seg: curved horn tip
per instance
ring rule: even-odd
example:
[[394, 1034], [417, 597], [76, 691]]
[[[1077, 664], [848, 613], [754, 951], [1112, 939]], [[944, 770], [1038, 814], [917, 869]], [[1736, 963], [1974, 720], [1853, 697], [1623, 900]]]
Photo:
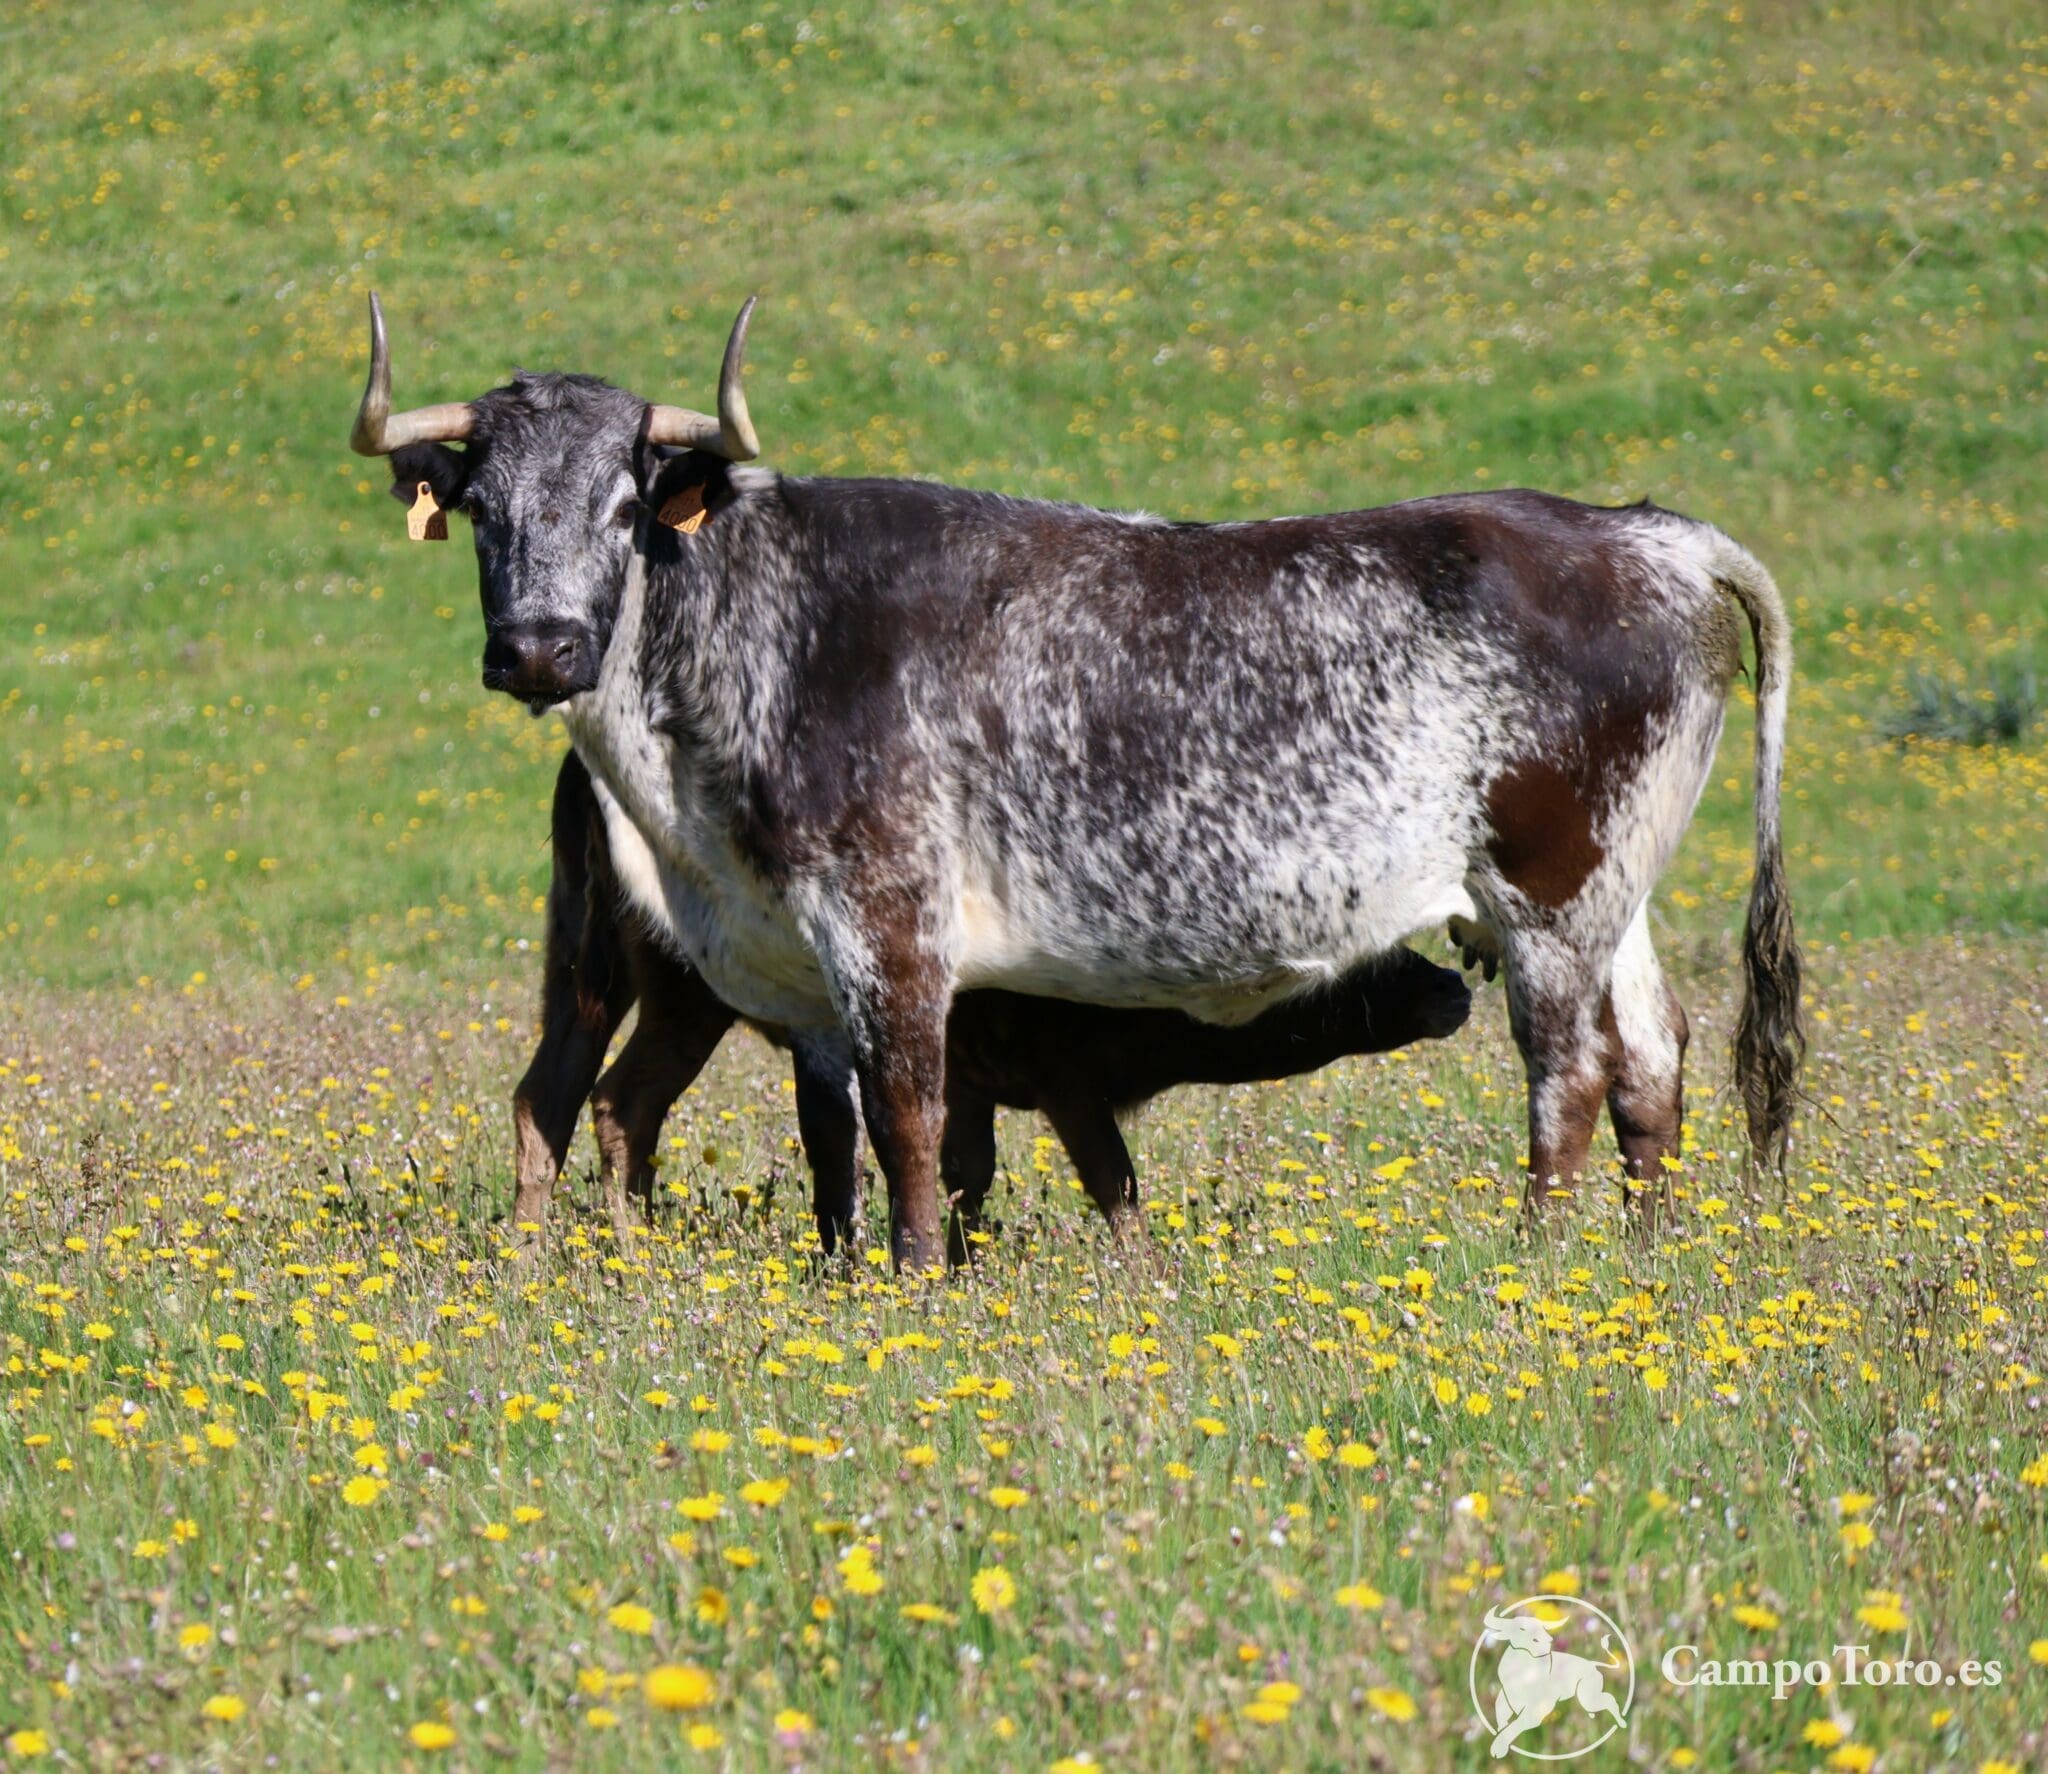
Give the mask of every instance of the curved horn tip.
[[390, 382], [386, 329], [378, 296], [374, 289], [368, 295], [370, 330], [370, 361], [364, 389], [350, 437], [351, 448], [358, 454], [373, 456], [384, 453], [384, 436], [389, 413]]
[[735, 462], [751, 461], [759, 456], [759, 441], [748, 410], [743, 387], [744, 353], [750, 318], [759, 299], [757, 294], [747, 296], [735, 319], [729, 337], [721, 369], [718, 404], [722, 453]]

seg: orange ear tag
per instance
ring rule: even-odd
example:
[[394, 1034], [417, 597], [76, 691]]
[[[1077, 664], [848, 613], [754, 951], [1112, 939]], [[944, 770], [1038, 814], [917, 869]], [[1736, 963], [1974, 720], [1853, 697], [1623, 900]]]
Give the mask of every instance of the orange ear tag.
[[438, 505], [427, 482], [422, 481], [417, 484], [417, 495], [407, 514], [407, 530], [409, 538], [414, 541], [433, 540], [446, 540], [448, 536], [446, 514]]
[[693, 534], [701, 527], [707, 515], [699, 487], [689, 487], [671, 496], [657, 512], [657, 522], [685, 534]]

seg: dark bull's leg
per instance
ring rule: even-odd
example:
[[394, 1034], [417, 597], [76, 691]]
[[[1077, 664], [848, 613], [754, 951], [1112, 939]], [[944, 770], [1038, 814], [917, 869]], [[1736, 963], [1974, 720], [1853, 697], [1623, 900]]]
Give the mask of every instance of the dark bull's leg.
[[634, 971], [640, 983], [639, 1023], [618, 1059], [598, 1082], [591, 1102], [601, 1156], [604, 1189], [615, 1230], [623, 1237], [631, 1224], [629, 1197], [643, 1217], [651, 1217], [655, 1173], [654, 1154], [663, 1121], [676, 1100], [701, 1071], [736, 1017], [695, 970], [634, 939]]
[[[939, 1206], [938, 1155], [943, 1130], [948, 987], [941, 964], [918, 945], [914, 927], [882, 930], [844, 954], [827, 945], [819, 953], [845, 1015], [859, 1077], [867, 1130], [888, 1185], [892, 1259], [898, 1268], [921, 1273], [941, 1268], [945, 1253]], [[843, 929], [861, 932], [864, 921], [854, 915], [840, 921]]]
[[515, 1091], [513, 1102], [516, 1180], [513, 1216], [516, 1225], [537, 1227], [544, 1221], [584, 1104], [588, 1100], [611, 1038], [631, 1003], [629, 994], [619, 1005], [602, 999], [589, 1004], [579, 1003], [572, 984], [557, 992], [551, 971], [544, 1004], [542, 1037], [530, 1064]]
[[985, 1204], [996, 1174], [995, 1099], [948, 1073], [945, 1126], [940, 1155], [941, 1190], [951, 1209], [948, 1221], [948, 1261], [956, 1267], [972, 1261], [975, 1234], [982, 1230]]
[[514, 1096], [516, 1187], [513, 1214], [516, 1223], [537, 1226], [544, 1219], [578, 1121], [611, 1039], [634, 1002], [635, 984], [621, 944], [610, 900], [611, 878], [599, 812], [586, 769], [572, 752], [558, 773], [551, 818], [552, 872], [549, 895], [541, 1012], [542, 1038]]
[[799, 1134], [812, 1170], [814, 1215], [821, 1248], [829, 1256], [851, 1240], [860, 1216], [859, 1120], [855, 1102], [856, 1081], [850, 1060], [838, 1044], [799, 1037], [792, 1043]]
[[1125, 1234], [1137, 1225], [1139, 1196], [1134, 1166], [1110, 1103], [1099, 1095], [1074, 1091], [1048, 1097], [1043, 1104], [1045, 1114], [1074, 1164], [1089, 1198], [1116, 1232]]

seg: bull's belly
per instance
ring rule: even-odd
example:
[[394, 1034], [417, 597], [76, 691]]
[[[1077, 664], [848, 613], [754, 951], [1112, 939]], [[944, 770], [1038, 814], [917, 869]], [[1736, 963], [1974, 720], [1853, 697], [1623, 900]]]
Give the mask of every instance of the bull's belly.
[[1272, 1005], [1453, 917], [1476, 918], [1460, 853], [1421, 858], [1412, 870], [1377, 874], [1340, 858], [1308, 858], [1299, 869], [1272, 865], [1241, 878], [1177, 884], [1184, 914], [1159, 923], [1131, 915], [1130, 908], [1145, 901], [1144, 884], [1136, 881], [1124, 907], [1085, 893], [1019, 891], [1006, 879], [998, 890], [987, 873], [960, 894], [955, 975], [961, 987], [984, 986], [1126, 1008], [1173, 1008], [1222, 1025], [1247, 1022]]

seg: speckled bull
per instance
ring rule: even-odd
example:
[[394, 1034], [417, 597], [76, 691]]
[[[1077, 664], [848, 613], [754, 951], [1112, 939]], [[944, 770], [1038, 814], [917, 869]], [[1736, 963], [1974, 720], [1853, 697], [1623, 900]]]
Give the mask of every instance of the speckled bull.
[[1710, 770], [1747, 622], [1757, 656], [1756, 851], [1735, 1062], [1754, 1147], [1782, 1158], [1804, 1038], [1778, 816], [1791, 648], [1783, 603], [1765, 568], [1719, 529], [1646, 504], [1611, 510], [1522, 490], [1432, 498], [1371, 510], [1243, 523], [1175, 523], [918, 482], [800, 478], [739, 465], [758, 451], [740, 380], [749, 303], [728, 344], [716, 416], [649, 402], [588, 376], [525, 373], [476, 400], [393, 415], [382, 317], [372, 300], [372, 365], [352, 444], [474, 522], [486, 632], [484, 683], [563, 717], [598, 789], [622, 889], [650, 930], [742, 1015], [848, 1043], [889, 1193], [895, 1256], [920, 1268], [943, 1256], [937, 1179], [948, 1006], [970, 985], [1239, 1022], [1426, 927], [1457, 919], [1504, 956], [1510, 1017], [1529, 1077], [1529, 1204], [1583, 1172], [1603, 1099], [1631, 1175], [1652, 1181], [1677, 1147], [1686, 1016], [1658, 970], [1644, 910]]

